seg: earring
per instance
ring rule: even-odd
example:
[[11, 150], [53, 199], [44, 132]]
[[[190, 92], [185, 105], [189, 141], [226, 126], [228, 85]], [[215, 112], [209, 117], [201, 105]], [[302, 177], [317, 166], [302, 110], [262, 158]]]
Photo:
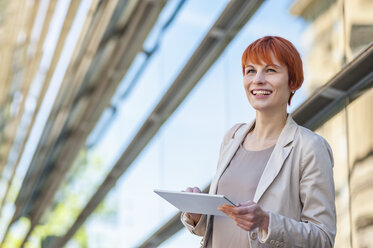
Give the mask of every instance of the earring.
[[291, 91], [292, 94], [296, 94], [295, 93], [294, 89], [293, 91]]

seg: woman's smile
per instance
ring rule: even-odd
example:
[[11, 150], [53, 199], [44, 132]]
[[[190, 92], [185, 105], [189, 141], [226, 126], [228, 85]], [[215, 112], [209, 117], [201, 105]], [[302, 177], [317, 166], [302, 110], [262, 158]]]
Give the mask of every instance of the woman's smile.
[[264, 89], [255, 89], [250, 91], [252, 95], [254, 95], [255, 98], [260, 99], [267, 98], [272, 94], [272, 90]]

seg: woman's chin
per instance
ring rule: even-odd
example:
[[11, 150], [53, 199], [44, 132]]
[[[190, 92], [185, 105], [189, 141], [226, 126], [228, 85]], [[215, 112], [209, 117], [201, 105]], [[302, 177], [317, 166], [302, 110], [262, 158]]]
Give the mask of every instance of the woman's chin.
[[274, 107], [270, 105], [265, 103], [260, 103], [254, 102], [256, 103], [250, 103], [251, 107], [257, 111], [267, 111], [273, 108]]
[[281, 107], [280, 104], [273, 104], [255, 103], [250, 103], [251, 107], [257, 111], [262, 112], [267, 112], [280, 111], [280, 109], [285, 109], [286, 111], [286, 107], [284, 108]]

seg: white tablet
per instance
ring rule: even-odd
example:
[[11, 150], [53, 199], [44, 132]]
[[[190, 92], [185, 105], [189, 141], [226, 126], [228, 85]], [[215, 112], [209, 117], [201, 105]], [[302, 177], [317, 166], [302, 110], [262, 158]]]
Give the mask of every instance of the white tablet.
[[204, 193], [195, 193], [174, 191], [162, 190], [154, 190], [155, 194], [156, 193], [173, 205], [180, 210], [184, 212], [201, 214], [214, 215], [225, 216], [225, 214], [217, 209], [218, 206], [226, 205], [230, 205], [237, 206], [235, 204], [223, 195], [212, 195]]

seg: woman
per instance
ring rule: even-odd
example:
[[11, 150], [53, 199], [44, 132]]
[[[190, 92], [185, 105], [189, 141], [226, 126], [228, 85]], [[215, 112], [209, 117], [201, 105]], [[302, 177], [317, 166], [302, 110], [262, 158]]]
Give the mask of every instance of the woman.
[[[181, 219], [184, 225], [193, 233], [203, 237], [201, 243], [203, 247], [309, 247], [314, 248], [333, 247], [336, 230], [336, 221], [333, 173], [333, 160], [331, 148], [323, 138], [309, 130], [297, 125], [287, 111], [287, 104], [290, 105], [292, 97], [303, 81], [302, 61], [299, 54], [291, 42], [283, 38], [274, 36], [266, 36], [250, 44], [244, 52], [242, 58], [242, 64], [244, 88], [250, 105], [256, 110], [256, 118], [252, 124], [237, 124], [228, 131], [223, 140], [216, 174], [210, 186], [210, 194], [222, 194], [240, 204], [236, 207], [230, 206], [219, 207], [226, 215], [225, 217], [183, 213]], [[200, 192], [199, 188], [187, 188], [187, 192]]]

